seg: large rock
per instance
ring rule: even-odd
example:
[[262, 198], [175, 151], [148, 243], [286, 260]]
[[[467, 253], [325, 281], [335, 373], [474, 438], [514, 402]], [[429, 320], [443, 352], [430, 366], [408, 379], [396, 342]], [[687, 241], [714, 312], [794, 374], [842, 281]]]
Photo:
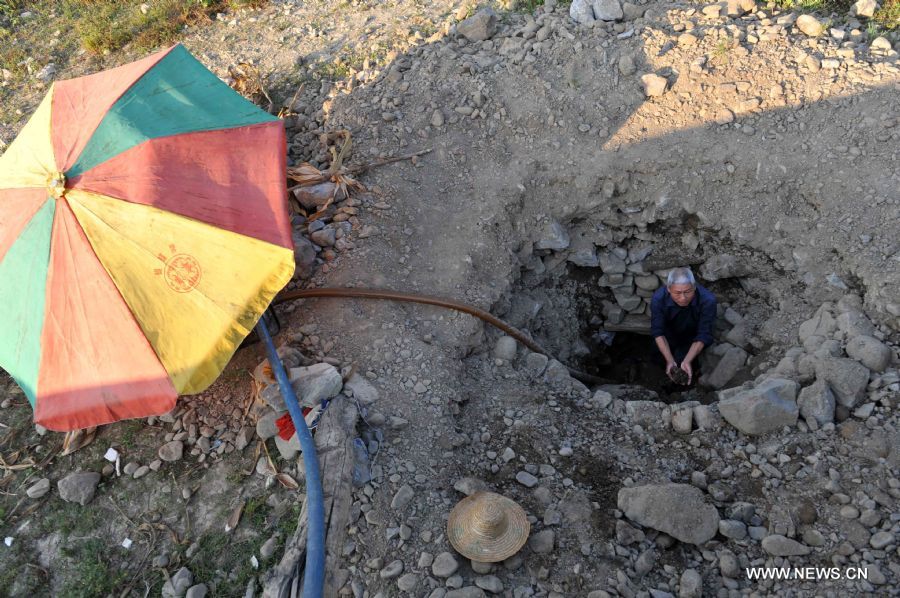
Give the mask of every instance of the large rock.
[[593, 0], [592, 6], [594, 18], [598, 20], [611, 21], [620, 20], [624, 15], [623, 10], [620, 4], [619, 0]]
[[77, 503], [83, 506], [89, 503], [94, 497], [98, 485], [102, 474], [94, 472], [72, 472], [58, 482], [58, 490], [61, 498], [66, 501]]
[[809, 337], [815, 336], [819, 336], [827, 338], [831, 336], [837, 328], [837, 324], [830, 310], [829, 309], [830, 305], [826, 304], [820, 307], [812, 318], [804, 322], [800, 325], [798, 335], [800, 343], [804, 344]]
[[589, 24], [595, 20], [590, 0], [574, 0], [570, 6], [569, 15], [574, 21], [580, 24]]
[[850, 15], [860, 17], [871, 18], [874, 14], [878, 7], [878, 4], [876, 0], [858, 0], [850, 7]]
[[844, 333], [849, 340], [859, 335], [873, 336], [875, 331], [874, 326], [869, 318], [859, 310], [849, 309], [838, 315], [836, 321], [838, 329]]
[[817, 359], [815, 367], [816, 378], [827, 383], [832, 391], [838, 404], [851, 408], [865, 397], [869, 378], [869, 371], [866, 367], [854, 360], [846, 358], [826, 357]]
[[696, 487], [686, 484], [662, 484], [660, 485], [647, 485], [623, 488], [618, 493], [617, 506], [627, 518], [639, 524], [665, 533], [683, 542], [700, 545], [713, 538], [718, 531], [719, 521], [719, 514], [714, 505], [705, 502], [703, 492]]
[[[319, 363], [308, 367], [290, 368], [290, 380], [300, 402], [302, 406], [313, 407], [319, 404], [322, 400], [332, 398], [340, 392], [343, 384], [341, 374], [333, 365], [326, 363]], [[284, 408], [272, 405], [277, 410]]]
[[604, 251], [598, 255], [600, 267], [604, 275], [619, 274], [624, 274], [627, 269], [627, 264], [623, 258], [610, 251]]
[[701, 266], [699, 271], [701, 276], [708, 281], [716, 281], [722, 279], [744, 276], [748, 275], [750, 272], [749, 268], [739, 262], [736, 256], [729, 254], [719, 254], [710, 258]]
[[879, 372], [883, 372], [890, 364], [892, 356], [890, 348], [885, 344], [871, 336], [863, 335], [853, 337], [847, 344], [846, 351], [848, 356], [858, 361], [867, 368]]
[[475, 42], [490, 39], [496, 31], [497, 25], [497, 15], [491, 8], [484, 8], [472, 16], [457, 24], [457, 32], [461, 35], [465, 36], [468, 40]]
[[796, 422], [799, 411], [796, 401], [798, 384], [792, 380], [772, 378], [753, 388], [728, 395], [719, 401], [719, 410], [724, 419], [743, 433], [751, 435], [758, 435], [781, 429], [785, 425], [793, 426]]
[[824, 31], [824, 25], [815, 17], [808, 14], [804, 14], [797, 18], [795, 25], [804, 34], [811, 37], [819, 37]]
[[354, 398], [364, 405], [370, 405], [378, 401], [379, 397], [379, 391], [367, 380], [358, 374], [354, 373], [345, 384], [345, 390], [350, 390]]
[[535, 249], [563, 250], [569, 247], [570, 241], [570, 236], [564, 227], [556, 221], [552, 221], [545, 226], [541, 233], [540, 237], [535, 243]]
[[800, 413], [806, 421], [814, 420], [820, 426], [834, 421], [835, 405], [835, 397], [827, 383], [818, 379], [815, 383], [802, 389], [799, 394], [797, 402], [800, 409]]
[[705, 383], [713, 388], [718, 389], [725, 387], [745, 364], [749, 355], [742, 349], [738, 347], [730, 347], [722, 357], [710, 375], [705, 379]]

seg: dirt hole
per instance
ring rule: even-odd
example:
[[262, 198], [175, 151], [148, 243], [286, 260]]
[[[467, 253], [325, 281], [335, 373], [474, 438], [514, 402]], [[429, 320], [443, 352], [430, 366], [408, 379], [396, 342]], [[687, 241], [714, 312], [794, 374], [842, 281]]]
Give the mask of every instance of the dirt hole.
[[[717, 386], [709, 385], [711, 375], [728, 349], [738, 347], [747, 354], [743, 364], [728, 377], [727, 384], [733, 386], [753, 377], [753, 368], [768, 347], [755, 332], [777, 307], [777, 298], [795, 283], [766, 256], [739, 244], [714, 229], [700, 227], [695, 219], [684, 218], [638, 226], [612, 226], [607, 222], [577, 221], [564, 225], [550, 221], [531, 233], [518, 250], [519, 263], [510, 292], [494, 305], [494, 312], [530, 335], [560, 361], [575, 368], [632, 388], [630, 399], [713, 402]], [[699, 359], [697, 383], [683, 388], [669, 382], [650, 333], [650, 302], [654, 291], [664, 284], [669, 269], [684, 265], [690, 265], [699, 284], [713, 292], [719, 301], [714, 344], [706, 348]]]

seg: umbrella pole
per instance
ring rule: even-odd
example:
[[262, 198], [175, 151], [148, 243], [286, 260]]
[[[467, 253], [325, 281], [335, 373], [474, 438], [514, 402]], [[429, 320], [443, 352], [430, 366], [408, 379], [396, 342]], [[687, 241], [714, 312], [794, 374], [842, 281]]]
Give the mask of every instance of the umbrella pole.
[[302, 597], [307, 598], [319, 598], [323, 594], [325, 559], [324, 499], [317, 455], [314, 442], [285, 369], [276, 351], [264, 319], [260, 318], [257, 325], [257, 330], [266, 347], [269, 361], [294, 424], [301, 447], [305, 468], [308, 514], [307, 544], [303, 590]]

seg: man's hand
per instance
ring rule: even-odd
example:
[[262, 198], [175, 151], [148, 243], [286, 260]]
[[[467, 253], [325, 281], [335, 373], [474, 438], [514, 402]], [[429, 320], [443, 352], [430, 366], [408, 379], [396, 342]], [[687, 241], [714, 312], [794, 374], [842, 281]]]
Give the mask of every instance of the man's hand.
[[681, 363], [680, 369], [685, 372], [688, 376], [688, 385], [692, 382], [692, 367], [689, 361], [686, 360]]
[[674, 382], [673, 373], [678, 367], [674, 360], [666, 363], [665, 371], [667, 376]]

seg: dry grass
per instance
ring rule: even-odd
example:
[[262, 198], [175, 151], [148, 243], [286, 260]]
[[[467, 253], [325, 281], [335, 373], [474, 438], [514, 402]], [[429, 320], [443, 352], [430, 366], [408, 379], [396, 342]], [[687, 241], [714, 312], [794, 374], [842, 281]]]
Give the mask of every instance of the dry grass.
[[216, 13], [243, 7], [256, 7], [266, 4], [265, 0], [159, 0], [145, 5], [146, 12], [141, 10], [142, 3], [133, 1], [123, 2], [116, 0], [66, 0], [64, 8], [72, 18], [75, 30], [84, 48], [92, 53], [101, 54], [115, 51], [130, 45], [141, 51], [150, 50], [171, 43], [187, 27], [209, 22]]

